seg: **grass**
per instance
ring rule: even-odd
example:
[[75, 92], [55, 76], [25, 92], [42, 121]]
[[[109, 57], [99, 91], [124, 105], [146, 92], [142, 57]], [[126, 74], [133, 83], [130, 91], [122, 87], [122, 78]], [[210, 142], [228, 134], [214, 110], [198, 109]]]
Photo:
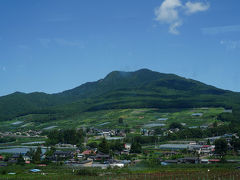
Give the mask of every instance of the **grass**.
[[[223, 179], [238, 179], [240, 176], [240, 171], [236, 169], [237, 165], [235, 164], [211, 164], [207, 165], [195, 164], [197, 165], [191, 164], [174, 165], [166, 166], [162, 166], [158, 165], [153, 167], [147, 167], [143, 162], [137, 165], [120, 169], [109, 169], [105, 170], [97, 169], [89, 169], [71, 168], [64, 166], [50, 165], [46, 167], [39, 167], [35, 165], [28, 165], [22, 166], [18, 165], [14, 165], [7, 167], [0, 167], [0, 179], [85, 179], [122, 179], [167, 179], [171, 178], [176, 179], [176, 178], [187, 179], [196, 179], [196, 177], [208, 179], [220, 178]], [[29, 170], [34, 168], [42, 169], [40, 173], [31, 173]], [[15, 172], [17, 175], [8, 175], [9, 172]]]

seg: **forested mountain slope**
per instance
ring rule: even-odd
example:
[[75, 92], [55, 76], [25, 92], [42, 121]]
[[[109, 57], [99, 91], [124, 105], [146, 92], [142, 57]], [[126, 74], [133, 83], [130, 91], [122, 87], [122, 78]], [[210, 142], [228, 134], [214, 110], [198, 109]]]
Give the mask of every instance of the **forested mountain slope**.
[[27, 94], [18, 92], [6, 96], [0, 97], [0, 120], [2, 121], [11, 119], [18, 116], [29, 114], [61, 114], [61, 117], [70, 116], [74, 113], [78, 113], [84, 111], [93, 111], [103, 109], [126, 108], [140, 108], [145, 107], [168, 108], [173, 108], [210, 107], [238, 107], [240, 104], [240, 93], [223, 90], [194, 80], [188, 79], [172, 74], [167, 74], [155, 72], [147, 69], [143, 69], [133, 72], [128, 72], [114, 71], [110, 73], [103, 79], [93, 82], [88, 82], [73, 89], [54, 94], [38, 93], [39, 92]]

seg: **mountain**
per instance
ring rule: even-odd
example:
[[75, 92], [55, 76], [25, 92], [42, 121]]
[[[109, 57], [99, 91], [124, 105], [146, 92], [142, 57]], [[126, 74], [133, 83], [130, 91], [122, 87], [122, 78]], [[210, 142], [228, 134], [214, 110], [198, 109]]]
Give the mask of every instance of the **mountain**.
[[181, 108], [204, 107], [234, 107], [240, 105], [240, 93], [220, 89], [191, 79], [187, 79], [173, 74], [167, 74], [156, 72], [146, 69], [142, 69], [134, 72], [130, 72], [114, 71], [108, 74], [106, 77], [95, 82], [88, 82], [73, 89], [54, 94], [49, 94], [36, 92], [28, 94], [17, 92], [6, 96], [0, 97], [0, 121], [9, 120], [18, 116], [30, 114], [48, 114], [46, 120], [52, 120], [68, 116], [85, 111], [94, 111], [103, 109], [126, 108], [140, 108], [144, 107], [165, 108]]

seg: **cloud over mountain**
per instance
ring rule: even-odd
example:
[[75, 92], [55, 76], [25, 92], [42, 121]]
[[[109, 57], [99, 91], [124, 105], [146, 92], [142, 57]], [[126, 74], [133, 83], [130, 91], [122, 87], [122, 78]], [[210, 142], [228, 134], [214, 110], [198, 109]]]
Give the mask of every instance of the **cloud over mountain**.
[[179, 34], [178, 28], [183, 25], [183, 22], [184, 16], [193, 14], [198, 12], [202, 12], [208, 10], [210, 6], [210, 4], [208, 3], [198, 2], [194, 2], [188, 1], [184, 4], [180, 1], [182, 0], [164, 0], [160, 6], [155, 9], [155, 11], [156, 21], [157, 21], [162, 24], [168, 24], [169, 26], [169, 33], [175, 34]]

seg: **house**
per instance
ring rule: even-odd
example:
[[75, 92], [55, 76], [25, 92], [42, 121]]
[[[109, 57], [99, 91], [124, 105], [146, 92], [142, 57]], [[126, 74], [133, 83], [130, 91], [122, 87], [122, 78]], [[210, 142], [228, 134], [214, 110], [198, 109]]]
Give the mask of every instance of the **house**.
[[62, 159], [71, 158], [73, 157], [73, 155], [72, 151], [56, 151], [55, 153], [54, 151], [53, 157], [49, 158], [52, 160], [58, 160], [58, 158]]
[[13, 154], [11, 158], [9, 159], [16, 160], [20, 157], [20, 154]]
[[86, 157], [86, 155], [97, 154], [92, 150], [86, 150], [81, 153], [81, 154], [85, 155]]
[[171, 156], [179, 154], [175, 151], [169, 151], [161, 153], [165, 156]]
[[58, 143], [60, 144], [56, 144], [56, 147], [67, 147], [72, 148], [76, 147], [76, 145], [68, 144], [64, 144]]
[[9, 158], [8, 162], [11, 163], [17, 163], [18, 159], [20, 156], [20, 154], [14, 154]]
[[131, 150], [124, 150], [120, 152], [122, 153], [120, 154], [124, 154], [129, 155], [130, 151]]
[[209, 162], [209, 160], [207, 159], [201, 159], [201, 163], [204, 164], [208, 164]]
[[220, 161], [220, 159], [209, 159], [209, 161], [208, 159], [209, 163], [219, 163]]
[[23, 156], [24, 161], [30, 161], [32, 159], [30, 157], [25, 155], [26, 156]]
[[199, 152], [197, 153], [201, 154], [199, 153], [208, 154], [214, 151], [215, 146], [213, 145], [203, 145], [199, 150]]
[[95, 156], [95, 160], [100, 161], [105, 160], [109, 160], [110, 158], [110, 156], [106, 154], [100, 152]]
[[184, 157], [186, 158], [181, 158], [177, 160], [181, 163], [192, 164], [196, 164], [200, 163], [200, 159], [197, 157]]
[[126, 150], [130, 150], [131, 148], [131, 144], [130, 143], [126, 143], [125, 142], [124, 147]]

